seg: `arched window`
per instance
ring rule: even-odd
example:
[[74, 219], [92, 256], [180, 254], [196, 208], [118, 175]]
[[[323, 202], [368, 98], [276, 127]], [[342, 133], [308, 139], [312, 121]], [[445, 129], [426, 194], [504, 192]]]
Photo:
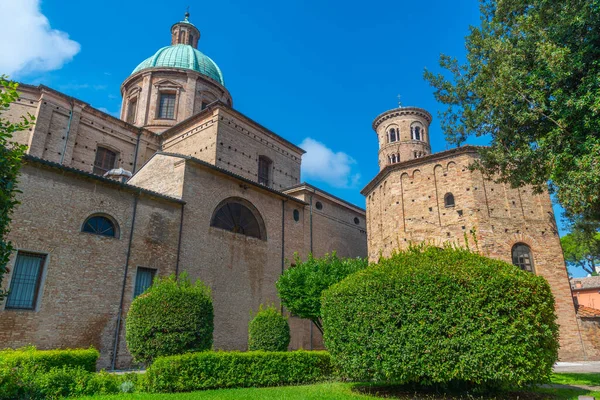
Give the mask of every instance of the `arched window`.
[[411, 139], [414, 140], [423, 140], [422, 137], [423, 129], [417, 122], [415, 125], [411, 126]]
[[300, 218], [300, 215], [299, 210], [295, 209], [293, 211], [293, 217], [294, 221], [298, 222]]
[[222, 229], [247, 236], [254, 237], [259, 239], [266, 240], [264, 223], [258, 212], [252, 204], [240, 198], [231, 198], [224, 201], [217, 207], [210, 224], [213, 227]]
[[103, 215], [92, 215], [85, 221], [82, 227], [82, 232], [85, 232], [103, 236], [118, 237], [118, 228], [116, 224], [112, 219], [107, 216]]
[[525, 271], [534, 272], [533, 258], [532, 256], [531, 249], [526, 244], [518, 243], [513, 246], [512, 251], [512, 261], [514, 265], [520, 268]]
[[454, 207], [455, 205], [455, 201], [454, 197], [452, 193], [446, 193], [444, 197], [444, 201], [445, 207]]
[[191, 34], [189, 34], [189, 37], [188, 44], [193, 46], [194, 36]]
[[389, 156], [389, 163], [391, 164], [398, 163], [400, 160], [399, 154], [395, 153]]
[[259, 156], [258, 165], [258, 183], [262, 184], [269, 187], [271, 186], [270, 171], [271, 171], [272, 161], [268, 158], [264, 156]]
[[395, 128], [391, 128], [389, 132], [389, 142], [394, 142], [398, 140], [398, 137], [397, 132]]

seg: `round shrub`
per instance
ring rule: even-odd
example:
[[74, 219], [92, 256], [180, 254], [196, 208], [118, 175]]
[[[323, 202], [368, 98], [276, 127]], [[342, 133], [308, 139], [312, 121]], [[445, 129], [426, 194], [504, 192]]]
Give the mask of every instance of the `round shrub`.
[[250, 351], [260, 350], [265, 351], [286, 351], [290, 341], [290, 329], [287, 319], [281, 313], [271, 306], [265, 308], [261, 305], [257, 314], [249, 323], [249, 332], [248, 347]]
[[443, 386], [463, 389], [521, 387], [531, 383], [547, 381], [557, 358], [558, 334], [553, 296], [546, 280], [502, 261], [490, 259], [461, 249], [426, 247], [420, 246], [394, 255], [365, 270], [355, 273], [323, 293], [322, 304], [325, 343], [334, 363], [346, 377], [354, 380], [391, 382]]
[[126, 341], [128, 349], [137, 362], [150, 362], [158, 356], [173, 355], [189, 352], [210, 350], [213, 342], [214, 314], [210, 289], [199, 280], [193, 285], [184, 273], [177, 279], [173, 276], [161, 279], [157, 279], [149, 289], [133, 301], [127, 315], [126, 326]]

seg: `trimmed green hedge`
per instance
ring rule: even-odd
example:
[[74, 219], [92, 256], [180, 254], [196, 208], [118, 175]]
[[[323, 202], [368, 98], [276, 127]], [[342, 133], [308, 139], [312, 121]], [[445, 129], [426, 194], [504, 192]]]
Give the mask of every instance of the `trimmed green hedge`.
[[133, 301], [127, 315], [126, 324], [126, 340], [127, 346], [134, 359], [139, 362], [151, 362], [155, 357], [181, 354], [187, 352], [210, 350], [213, 343], [214, 313], [210, 289], [199, 280], [192, 284], [185, 272], [177, 278], [173, 275], [167, 278], [157, 278], [151, 287]]
[[354, 380], [405, 383], [470, 388], [522, 387], [529, 384], [548, 381], [557, 357], [558, 335], [553, 295], [546, 280], [505, 262], [484, 257], [461, 249], [417, 247], [381, 260], [379, 264], [352, 275], [323, 293], [322, 305], [325, 343], [335, 364], [345, 376]]
[[249, 323], [249, 328], [248, 349], [251, 351], [286, 351], [290, 341], [290, 328], [287, 319], [277, 310], [272, 305], [265, 308], [261, 305], [257, 314]]
[[160, 357], [156, 359], [146, 372], [147, 388], [149, 392], [184, 392], [205, 389], [244, 387], [258, 387], [297, 384], [307, 384], [323, 380], [330, 376], [332, 372], [329, 353], [320, 351], [265, 352], [210, 352], [192, 353], [176, 356]]
[[0, 366], [17, 367], [27, 364], [34, 366], [44, 371], [47, 371], [54, 367], [80, 367], [87, 371], [92, 372], [96, 372], [96, 363], [100, 353], [95, 348], [82, 349], [44, 350], [38, 350], [34, 347], [28, 347], [14, 350], [9, 349], [0, 351]]

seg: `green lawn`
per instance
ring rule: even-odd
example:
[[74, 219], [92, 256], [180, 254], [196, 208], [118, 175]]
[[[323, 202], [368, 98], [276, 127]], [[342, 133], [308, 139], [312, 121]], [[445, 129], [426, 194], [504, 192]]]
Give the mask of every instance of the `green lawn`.
[[[318, 399], [329, 400], [358, 399], [381, 399], [384, 398], [352, 392], [352, 388], [358, 384], [334, 382], [302, 386], [295, 386], [263, 388], [229, 389], [199, 391], [188, 393], [166, 394], [140, 394], [86, 397], [80, 399], [99, 400], [144, 400], [148, 399], [187, 400], [230, 400], [247, 399], [290, 400]], [[600, 391], [591, 391], [575, 388], [541, 388], [518, 398], [526, 400], [531, 399], [540, 400], [544, 398], [566, 400], [575, 400], [581, 395], [587, 395], [600, 399]], [[552, 380], [553, 384], [573, 385], [600, 386], [600, 374], [554, 374]], [[432, 400], [439, 398], [451, 399], [449, 397], [435, 397], [430, 395], [418, 398]], [[516, 396], [497, 395], [498, 400], [508, 398], [516, 400]], [[402, 399], [414, 399], [411, 395]], [[477, 397], [468, 397], [473, 400], [477, 400]]]

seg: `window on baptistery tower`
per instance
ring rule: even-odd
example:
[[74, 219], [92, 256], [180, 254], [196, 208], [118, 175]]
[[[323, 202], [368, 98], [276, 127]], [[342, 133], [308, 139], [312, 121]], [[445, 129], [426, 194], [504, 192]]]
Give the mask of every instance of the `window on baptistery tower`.
[[270, 172], [271, 172], [272, 161], [268, 158], [264, 156], [259, 156], [258, 167], [258, 183], [262, 184], [266, 186], [271, 186]]
[[389, 156], [389, 162], [390, 164], [394, 164], [400, 162], [400, 159], [399, 154], [395, 153]]
[[533, 258], [532, 256], [531, 249], [526, 244], [518, 243], [513, 246], [512, 251], [512, 261], [514, 265], [519, 267], [523, 270], [530, 272], [534, 272]]
[[414, 140], [419, 140], [419, 141], [423, 140], [422, 137], [423, 130], [421, 126], [419, 125], [413, 125], [411, 128], [411, 139]]
[[224, 201], [218, 206], [209, 224], [213, 227], [248, 236], [257, 238], [262, 240], [266, 240], [266, 235], [263, 221], [260, 215], [248, 201], [238, 198], [232, 198]]
[[128, 103], [127, 114], [127, 122], [131, 124], [135, 124], [137, 108], [137, 97], [133, 97], [135, 98], [130, 99]]
[[391, 128], [389, 131], [388, 136], [388, 140], [391, 144], [391, 142], [395, 142], [399, 140], [399, 130], [398, 132], [395, 128]]
[[160, 93], [159, 105], [158, 118], [161, 119], [175, 119], [175, 109], [176, 93]]
[[103, 176], [107, 172], [115, 168], [116, 164], [117, 157], [117, 153], [104, 147], [98, 146], [94, 163], [93, 172], [95, 174]]
[[455, 201], [454, 197], [452, 193], [446, 193], [444, 197], [444, 203], [445, 207], [454, 207], [455, 205]]

